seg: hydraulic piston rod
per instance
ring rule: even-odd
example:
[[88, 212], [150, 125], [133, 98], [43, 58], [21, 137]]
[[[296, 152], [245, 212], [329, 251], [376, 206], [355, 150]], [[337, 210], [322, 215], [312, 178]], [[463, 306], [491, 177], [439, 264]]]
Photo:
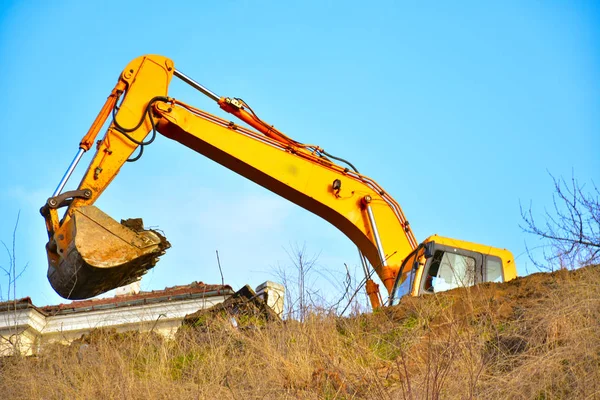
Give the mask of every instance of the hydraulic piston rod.
[[366, 279], [370, 279], [370, 274], [367, 263], [364, 256], [359, 248], [358, 249], [359, 257], [361, 261], [362, 267], [365, 274]]
[[201, 92], [213, 100], [217, 102], [219, 101], [220, 97], [199, 83], [195, 81], [180, 71], [176, 69], [174, 71], [174, 75], [180, 79]]
[[372, 209], [370, 205], [371, 200], [372, 200], [370, 196], [365, 196], [363, 203], [365, 206], [368, 216], [371, 227], [372, 232], [374, 237], [381, 261], [381, 266], [387, 267], [387, 260], [383, 248]]
[[86, 153], [84, 149], [80, 148], [77, 153], [58, 185], [53, 194], [52, 197], [58, 196], [62, 191], [68, 180], [72, 174], [84, 153]]
[[254, 113], [250, 113], [244, 109], [245, 103], [235, 98], [222, 98], [199, 83], [195, 81], [180, 71], [176, 69], [174, 71], [174, 75], [218, 103], [221, 108], [227, 112], [237, 117], [262, 133], [271, 138], [287, 145], [295, 145], [296, 143], [281, 132], [276, 129], [271, 125], [268, 125], [256, 117]]
[[365, 275], [365, 280], [366, 292], [371, 302], [373, 308], [375, 309], [380, 307], [382, 303], [381, 295], [379, 291], [379, 286], [371, 278], [371, 274], [369, 270], [366, 258], [359, 248], [358, 251], [361, 262]]

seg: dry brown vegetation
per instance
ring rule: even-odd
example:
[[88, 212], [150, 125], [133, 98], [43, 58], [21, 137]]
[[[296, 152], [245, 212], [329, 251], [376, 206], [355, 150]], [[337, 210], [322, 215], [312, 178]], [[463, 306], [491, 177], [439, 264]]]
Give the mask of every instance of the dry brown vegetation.
[[600, 397], [600, 267], [589, 267], [575, 271], [533, 275], [503, 284], [489, 284], [416, 299], [405, 299], [400, 306], [372, 314], [346, 318], [312, 312], [303, 323], [294, 321], [262, 324], [254, 320], [244, 321], [237, 330], [225, 319], [213, 319], [181, 330], [177, 339], [168, 341], [152, 334], [117, 334], [99, 331], [70, 346], [49, 346], [36, 357], [13, 357], [2, 360], [0, 368], [0, 397], [15, 399], [194, 399], [198, 398], [253, 399], [306, 398], [310, 399], [361, 398], [399, 399], [591, 399]]

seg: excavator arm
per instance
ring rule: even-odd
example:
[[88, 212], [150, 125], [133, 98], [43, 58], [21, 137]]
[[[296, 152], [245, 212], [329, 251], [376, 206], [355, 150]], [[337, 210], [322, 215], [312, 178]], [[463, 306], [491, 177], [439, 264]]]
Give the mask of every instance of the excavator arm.
[[[126, 161], [139, 158], [144, 147], [152, 143], [157, 132], [188, 147], [330, 222], [356, 244], [363, 260], [367, 258], [390, 294], [402, 260], [417, 247], [417, 242], [399, 205], [374, 181], [356, 171], [352, 165], [339, 165], [333, 160], [340, 160], [318, 147], [297, 142], [261, 120], [243, 100], [218, 96], [176, 69], [170, 59], [161, 56], [150, 55], [136, 58], [126, 67], [90, 130], [82, 140], [77, 154], [54, 194], [42, 209], [49, 236], [47, 250], [49, 262], [48, 277], [54, 289], [63, 297], [76, 299], [90, 297], [135, 280], [153, 266], [169, 245], [160, 232], [144, 230], [139, 221], [126, 221], [120, 224], [92, 205], [112, 181]], [[223, 119], [169, 97], [167, 88], [174, 75], [212, 98], [223, 109], [249, 125], [251, 129]], [[102, 126], [111, 114], [113, 118], [104, 136], [96, 145], [96, 152], [77, 190], [62, 193], [65, 184], [83, 153], [91, 148]], [[374, 307], [379, 307], [378, 288], [370, 279], [369, 271], [364, 262], [368, 282], [367, 291]], [[63, 217], [59, 220], [58, 209], [62, 206], [68, 207]]]

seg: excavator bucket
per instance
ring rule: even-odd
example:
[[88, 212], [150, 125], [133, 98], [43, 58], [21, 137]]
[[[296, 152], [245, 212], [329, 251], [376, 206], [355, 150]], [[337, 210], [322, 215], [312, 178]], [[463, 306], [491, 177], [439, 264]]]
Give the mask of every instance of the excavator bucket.
[[59, 242], [56, 253], [51, 248], [50, 241], [48, 247], [49, 265], [47, 277], [50, 283], [57, 293], [66, 299], [86, 299], [135, 281], [155, 265], [159, 258], [171, 246], [165, 237], [155, 230], [144, 230], [141, 219], [131, 219], [119, 223], [94, 206], [84, 206], [75, 210], [63, 233], [56, 235]]

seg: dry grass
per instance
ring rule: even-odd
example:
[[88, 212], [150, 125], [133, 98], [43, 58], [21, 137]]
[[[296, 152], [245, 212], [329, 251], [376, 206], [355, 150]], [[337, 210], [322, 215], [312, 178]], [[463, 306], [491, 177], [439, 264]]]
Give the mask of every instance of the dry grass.
[[207, 327], [182, 329], [177, 340], [166, 341], [153, 334], [120, 334], [99, 331], [71, 346], [49, 346], [37, 357], [4, 359], [0, 365], [0, 397], [15, 399], [206, 399], [270, 399], [291, 398], [324, 399], [346, 398], [415, 399], [591, 399], [600, 397], [600, 267], [575, 271], [534, 275], [501, 285], [491, 284], [403, 302], [400, 306], [381, 312], [349, 318], [312, 313], [303, 324], [293, 321], [235, 329], [225, 320], [213, 320]]

